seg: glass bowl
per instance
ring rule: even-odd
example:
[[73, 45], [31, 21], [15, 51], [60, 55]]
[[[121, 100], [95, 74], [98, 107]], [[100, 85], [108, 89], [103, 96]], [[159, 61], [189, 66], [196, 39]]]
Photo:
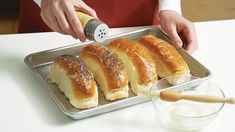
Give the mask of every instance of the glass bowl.
[[[157, 99], [152, 99], [153, 104], [156, 112], [156, 116], [155, 117], [157, 124], [161, 125], [167, 128], [176, 130], [185, 131], [194, 131], [199, 130], [206, 126], [214, 120], [223, 107], [225, 103], [203, 103], [190, 101], [182, 100], [175, 102], [168, 102], [164, 101], [159, 98]], [[185, 94], [203, 94], [216, 96], [221, 97], [225, 97], [225, 96], [222, 90], [215, 84], [209, 81], [201, 81], [200, 84], [194, 85], [190, 85], [193, 87], [187, 87], [186, 89], [178, 91], [179, 92]], [[152, 90], [150, 91], [155, 91], [159, 89], [163, 89], [162, 84], [166, 84], [166, 79], [162, 79], [150, 89]]]

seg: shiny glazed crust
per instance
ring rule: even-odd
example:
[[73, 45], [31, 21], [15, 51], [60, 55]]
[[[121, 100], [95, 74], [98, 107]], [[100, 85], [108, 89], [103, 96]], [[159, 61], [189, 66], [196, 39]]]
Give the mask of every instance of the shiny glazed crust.
[[124, 66], [123, 62], [120, 60], [116, 54], [106, 47], [99, 45], [93, 44], [85, 47], [83, 49], [80, 54], [80, 55], [83, 60], [87, 65], [91, 71], [93, 73], [96, 80], [100, 85], [101, 90], [103, 91], [107, 100], [114, 100], [120, 98], [127, 97], [128, 95], [128, 81], [126, 69]]
[[62, 55], [55, 60], [52, 65], [49, 74], [49, 78], [51, 82], [56, 83], [62, 92], [64, 92], [65, 96], [69, 99], [70, 103], [77, 108], [88, 108], [96, 106], [98, 103], [98, 95], [96, 83], [94, 79], [92, 74], [89, 72], [87, 67], [84, 62], [80, 59], [74, 56], [70, 55]]
[[152, 35], [148, 35], [141, 37], [138, 42], [144, 46], [149, 50], [155, 61], [156, 66], [158, 75], [162, 78], [172, 76], [180, 77], [180, 76], [184, 75], [184, 76], [189, 74], [189, 68], [187, 64], [175, 48], [167, 42]]
[[[138, 90], [149, 90], [148, 84], [149, 85], [150, 85], [158, 80], [158, 78], [155, 67], [154, 61], [151, 56], [151, 55], [145, 47], [136, 42], [135, 41], [123, 38], [119, 38], [112, 41], [108, 44], [108, 47], [118, 54], [117, 55], [121, 58], [125, 65], [128, 70], [128, 77], [131, 84], [132, 91], [136, 94]], [[133, 84], [136, 83], [138, 84]]]

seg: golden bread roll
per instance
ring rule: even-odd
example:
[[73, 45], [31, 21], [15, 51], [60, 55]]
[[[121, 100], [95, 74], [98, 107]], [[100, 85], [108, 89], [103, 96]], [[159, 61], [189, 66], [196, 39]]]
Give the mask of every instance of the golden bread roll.
[[122, 38], [118, 38], [110, 42], [107, 46], [109, 48], [116, 52], [119, 57], [124, 63], [126, 68], [127, 68], [128, 78], [130, 82], [132, 91], [136, 94], [139, 92], [149, 90], [150, 88], [153, 84], [154, 83], [158, 81], [158, 77], [156, 72], [155, 65], [150, 53], [148, 51], [145, 47], [134, 41], [127, 39]]
[[153, 57], [154, 60], [157, 68], [157, 72], [160, 77], [163, 78], [169, 77], [167, 81], [173, 85], [175, 85], [188, 81], [190, 78], [190, 72], [189, 68], [187, 64], [178, 52], [172, 45], [167, 42], [152, 35], [148, 35], [141, 37], [138, 42], [147, 48], [150, 52]]
[[49, 79], [50, 79], [52, 83], [56, 83], [60, 89], [65, 95], [69, 100], [72, 105], [77, 108], [83, 109], [93, 107], [98, 105], [98, 95], [97, 86], [92, 74], [89, 72], [88, 68], [82, 60], [74, 56], [70, 55], [62, 55], [55, 60], [52, 65], [49, 72]]
[[100, 86], [100, 88], [104, 94], [106, 99], [109, 100], [113, 100], [126, 97], [128, 96], [128, 81], [126, 69], [124, 66], [123, 62], [120, 60], [116, 54], [106, 47], [99, 45], [93, 44], [87, 46], [83, 48], [80, 54], [80, 56], [89, 68], [93, 74], [95, 78], [95, 79]]

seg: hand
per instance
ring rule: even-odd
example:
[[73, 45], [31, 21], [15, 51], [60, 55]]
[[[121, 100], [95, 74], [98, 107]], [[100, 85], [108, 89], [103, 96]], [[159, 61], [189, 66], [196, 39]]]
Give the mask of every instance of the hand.
[[72, 36], [77, 39], [80, 39], [83, 43], [86, 39], [82, 26], [80, 21], [76, 14], [76, 11], [74, 10], [78, 10], [83, 12], [87, 14], [97, 18], [96, 12], [82, 1], [78, 0], [42, 0], [41, 3], [41, 17], [50, 28], [55, 31], [63, 34], [67, 34]]
[[197, 39], [194, 25], [179, 14], [177, 12], [173, 11], [161, 11], [159, 14], [160, 21], [161, 27], [168, 35], [171, 40], [172, 41], [174, 46], [176, 47], [185, 49], [186, 51], [187, 52], [191, 54], [193, 52], [197, 49], [198, 49], [198, 43]]

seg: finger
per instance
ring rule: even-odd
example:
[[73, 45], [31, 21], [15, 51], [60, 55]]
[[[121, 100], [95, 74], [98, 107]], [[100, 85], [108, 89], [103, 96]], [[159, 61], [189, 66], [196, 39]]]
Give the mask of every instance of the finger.
[[44, 14], [46, 13], [42, 12], [41, 11], [40, 15], [43, 20], [46, 24], [47, 26], [51, 28], [51, 24], [48, 17], [46, 16], [49, 16]]
[[185, 48], [186, 52], [190, 54], [192, 54], [197, 48], [198, 50], [198, 44], [197, 40], [195, 40], [188, 42], [188, 43]]
[[96, 18], [98, 18], [96, 13], [95, 10], [94, 10], [83, 2], [82, 0], [81, 2], [77, 2], [75, 6], [77, 10], [83, 12]]
[[80, 21], [78, 17], [77, 16], [76, 11], [75, 13], [74, 8], [71, 4], [70, 7], [68, 4], [65, 8], [65, 12], [68, 20], [70, 24], [71, 25], [73, 30], [76, 34], [76, 35], [83, 43], [86, 39], [86, 38], [84, 34], [84, 30], [83, 29]]
[[194, 27], [188, 27], [185, 32], [184, 35], [186, 37], [186, 41], [187, 43], [185, 44], [185, 48], [186, 52], [191, 53], [189, 54], [193, 53], [197, 48], [198, 50], [198, 44], [195, 31]]
[[55, 7], [53, 10], [53, 12], [55, 15], [60, 27], [62, 31], [63, 32], [72, 36], [75, 38], [77, 38], [76, 34], [75, 33], [72, 29], [69, 23], [68, 24], [68, 20], [67, 20], [65, 15], [63, 11], [58, 9], [58, 7]]
[[62, 34], [67, 34], [63, 31], [62, 31], [61, 27], [60, 27], [58, 22], [55, 16], [51, 16], [49, 19], [51, 20], [49, 20], [51, 24], [49, 26], [52, 30], [58, 32]]
[[193, 45], [194, 45], [193, 42], [189, 42], [191, 43], [187, 43], [189, 44], [184, 48], [187, 53], [192, 54], [194, 50]]
[[169, 27], [167, 31], [166, 29], [166, 32], [171, 40], [174, 46], [179, 48], [182, 47], [183, 44], [182, 43], [181, 39], [178, 34], [177, 31], [176, 27], [177, 26], [174, 25], [170, 26], [170, 29]]

